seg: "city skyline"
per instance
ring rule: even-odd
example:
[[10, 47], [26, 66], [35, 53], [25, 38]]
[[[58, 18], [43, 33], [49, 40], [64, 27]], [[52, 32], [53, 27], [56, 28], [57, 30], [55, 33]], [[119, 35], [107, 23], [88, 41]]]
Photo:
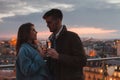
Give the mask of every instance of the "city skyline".
[[31, 22], [36, 25], [35, 26], [35, 27], [38, 32], [38, 38], [46, 38], [51, 34], [46, 26], [46, 24], [44, 20], [42, 19], [42, 15], [48, 10], [52, 8], [58, 8], [62, 10], [63, 12], [63, 24], [65, 24], [67, 26], [68, 30], [76, 32], [81, 37], [89, 37], [101, 39], [120, 39], [119, 35], [120, 33], [120, 26], [119, 28], [120, 22], [120, 1], [118, 0], [73, 0], [75, 1], [71, 0], [48, 0], [9, 0], [11, 1], [5, 0], [0, 0], [0, 38], [9, 38], [16, 37], [18, 29], [20, 25], [27, 22]]

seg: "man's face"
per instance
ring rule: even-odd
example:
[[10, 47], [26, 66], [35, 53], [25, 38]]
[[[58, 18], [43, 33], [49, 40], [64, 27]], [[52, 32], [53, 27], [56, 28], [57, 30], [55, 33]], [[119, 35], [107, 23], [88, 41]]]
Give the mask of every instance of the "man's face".
[[58, 27], [58, 20], [53, 19], [53, 18], [54, 17], [50, 16], [45, 18], [47, 25], [48, 29], [49, 27], [50, 32], [56, 32], [58, 28], [57, 25]]

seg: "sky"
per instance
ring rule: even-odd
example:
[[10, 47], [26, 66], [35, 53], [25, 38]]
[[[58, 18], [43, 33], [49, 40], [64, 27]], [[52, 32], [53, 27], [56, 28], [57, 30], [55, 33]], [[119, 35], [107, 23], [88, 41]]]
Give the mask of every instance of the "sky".
[[66, 25], [68, 29], [69, 30], [75, 32], [82, 38], [88, 38], [107, 39], [120, 39], [120, 0], [0, 0], [0, 38], [5, 38], [3, 39], [10, 38], [18, 36], [17, 35], [18, 28], [24, 23], [30, 22], [34, 24], [35, 24], [35, 29], [37, 30], [38, 34], [37, 34], [39, 39], [46, 38], [51, 34], [46, 26], [46, 24], [42, 17], [45, 12], [53, 8], [57, 8], [62, 10], [63, 14], [63, 20], [62, 24]]

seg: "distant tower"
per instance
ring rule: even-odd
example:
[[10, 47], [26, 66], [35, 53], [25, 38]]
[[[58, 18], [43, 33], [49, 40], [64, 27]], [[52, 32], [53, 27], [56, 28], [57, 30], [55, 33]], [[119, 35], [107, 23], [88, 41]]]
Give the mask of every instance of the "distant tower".
[[120, 56], [120, 40], [118, 40], [116, 41], [117, 51], [117, 55]]

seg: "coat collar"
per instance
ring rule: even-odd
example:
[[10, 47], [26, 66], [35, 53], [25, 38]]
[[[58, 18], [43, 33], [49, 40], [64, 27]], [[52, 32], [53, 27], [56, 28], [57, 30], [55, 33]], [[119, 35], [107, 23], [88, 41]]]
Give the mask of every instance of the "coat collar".
[[[65, 25], [63, 25], [63, 27], [60, 33], [58, 34], [60, 35], [57, 35], [56, 39], [60, 37], [63, 33], [67, 31], [67, 29]], [[54, 35], [53, 33], [52, 33], [49, 37], [50, 41], [51, 39]]]

